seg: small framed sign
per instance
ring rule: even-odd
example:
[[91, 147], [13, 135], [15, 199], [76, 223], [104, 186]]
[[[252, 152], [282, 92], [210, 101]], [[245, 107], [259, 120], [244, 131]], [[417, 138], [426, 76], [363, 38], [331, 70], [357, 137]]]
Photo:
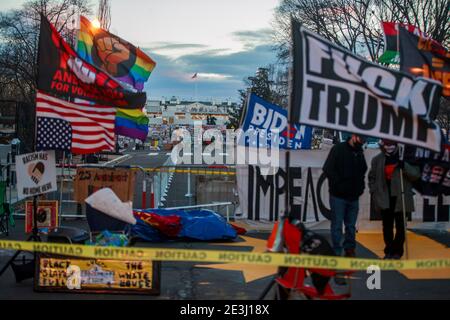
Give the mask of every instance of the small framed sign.
[[91, 293], [118, 294], [129, 294], [160, 295], [160, 275], [161, 263], [153, 261], [134, 261], [102, 259], [92, 259], [78, 258], [45, 254], [37, 254], [34, 289], [39, 292]]
[[[40, 230], [44, 229], [51, 230], [58, 228], [58, 201], [38, 201], [37, 216], [37, 226]], [[31, 233], [33, 228], [33, 201], [26, 201], [25, 232], [27, 233]]]

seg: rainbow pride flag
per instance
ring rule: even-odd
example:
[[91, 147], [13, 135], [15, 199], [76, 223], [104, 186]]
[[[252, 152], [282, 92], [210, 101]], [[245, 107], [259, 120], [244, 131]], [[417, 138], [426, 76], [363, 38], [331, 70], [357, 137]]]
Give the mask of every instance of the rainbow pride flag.
[[116, 112], [115, 125], [115, 131], [116, 135], [120, 135], [132, 138], [139, 139], [145, 143], [148, 133], [148, 126], [149, 120], [147, 116], [139, 109], [122, 109], [118, 108]]
[[85, 17], [81, 15], [80, 20], [80, 29], [77, 46], [77, 51], [81, 58], [87, 62], [96, 66], [109, 74], [121, 82], [129, 85], [138, 91], [142, 91], [145, 83], [148, 79], [156, 65], [154, 61], [141, 50], [128, 42], [115, 35], [114, 35], [103, 29], [94, 27], [92, 23]]

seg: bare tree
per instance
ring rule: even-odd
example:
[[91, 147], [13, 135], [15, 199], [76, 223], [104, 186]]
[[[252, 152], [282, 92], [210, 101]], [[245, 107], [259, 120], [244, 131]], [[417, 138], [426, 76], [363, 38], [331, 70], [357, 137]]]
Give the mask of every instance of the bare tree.
[[389, 7], [394, 19], [393, 21], [406, 23], [417, 26], [421, 31], [426, 33], [435, 40], [442, 43], [446, 47], [448, 47], [450, 43], [450, 0], [383, 0], [381, 4]]
[[100, 23], [101, 28], [106, 29], [104, 30], [109, 30], [111, 23], [111, 8], [110, 1], [108, 0], [100, 0], [99, 2], [98, 15], [98, 19]]
[[287, 107], [287, 77], [285, 73], [285, 69], [279, 69], [276, 65], [272, 64], [262, 68], [258, 68], [255, 75], [246, 77], [243, 81], [245, 85], [245, 89], [239, 90], [239, 93], [241, 101], [237, 107], [229, 109], [229, 120], [227, 123], [227, 128], [238, 128], [239, 124], [245, 104], [247, 101], [247, 97], [249, 90], [263, 99], [269, 102], [283, 107]]
[[0, 99], [7, 99], [32, 103], [34, 100], [37, 76], [37, 61], [40, 18], [41, 12], [55, 25], [57, 29], [70, 44], [74, 44], [76, 32], [76, 22], [81, 14], [90, 14], [89, 0], [34, 0], [26, 2], [22, 9], [0, 14]]
[[436, 40], [448, 46], [450, 39], [450, 15], [449, 11], [450, 5], [450, 0], [282, 0], [276, 11], [275, 19], [276, 39], [278, 45], [280, 59], [288, 59], [289, 49], [291, 45], [290, 28], [291, 17], [297, 20], [311, 30], [331, 41], [346, 48], [356, 54], [361, 55], [370, 60], [376, 61], [383, 52], [384, 44], [384, 38], [381, 26], [381, 21], [390, 21], [408, 23], [416, 26]]
[[16, 107], [16, 135], [23, 143], [24, 151], [33, 151], [35, 128], [35, 97], [37, 77], [37, 63], [40, 17], [42, 12], [56, 27], [69, 44], [75, 44], [76, 26], [80, 14], [90, 14], [88, 0], [35, 0], [26, 2], [21, 10], [15, 10], [0, 14], [0, 100], [12, 101]]
[[437, 116], [436, 121], [445, 133], [447, 141], [449, 141], [450, 135], [450, 99], [442, 98], [441, 100], [439, 112]]

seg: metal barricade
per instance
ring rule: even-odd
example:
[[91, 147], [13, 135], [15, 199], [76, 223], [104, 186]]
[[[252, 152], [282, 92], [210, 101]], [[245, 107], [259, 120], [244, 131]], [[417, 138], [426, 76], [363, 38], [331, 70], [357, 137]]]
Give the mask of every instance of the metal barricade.
[[[166, 165], [156, 168], [149, 168], [145, 169], [152, 177], [155, 202], [155, 207], [162, 208], [192, 208], [197, 206], [206, 207], [216, 207], [218, 213], [229, 217], [233, 216], [238, 199], [236, 187], [235, 170], [234, 166], [211, 166], [203, 165], [191, 166], [181, 165], [177, 166], [171, 165]], [[225, 203], [228, 205], [215, 205], [218, 203]]]
[[[72, 158], [63, 158], [63, 162], [58, 164], [57, 172], [58, 180], [58, 191], [46, 195], [45, 198], [49, 200], [59, 200], [59, 221], [66, 219], [86, 219], [82, 204], [76, 202], [74, 198], [74, 183], [77, 167], [125, 168], [136, 171], [134, 192], [133, 207], [137, 209], [160, 208], [191, 210], [207, 208], [217, 212], [229, 220], [233, 218], [238, 198], [236, 188], [236, 174], [234, 166], [180, 165], [176, 166], [172, 163], [170, 157], [162, 166], [155, 168], [145, 168], [138, 166], [123, 166], [113, 160], [105, 164], [83, 164], [75, 165]], [[15, 212], [15, 216], [24, 216], [24, 209], [19, 212]]]
[[216, 203], [200, 205], [189, 206], [179, 207], [167, 208], [167, 210], [185, 210], [187, 211], [201, 209], [207, 209], [216, 208], [216, 212], [218, 212], [222, 211], [221, 208], [225, 208], [225, 216], [228, 223], [231, 219], [231, 215], [233, 211], [234, 212], [236, 204], [232, 202], [222, 202], [220, 203]]

